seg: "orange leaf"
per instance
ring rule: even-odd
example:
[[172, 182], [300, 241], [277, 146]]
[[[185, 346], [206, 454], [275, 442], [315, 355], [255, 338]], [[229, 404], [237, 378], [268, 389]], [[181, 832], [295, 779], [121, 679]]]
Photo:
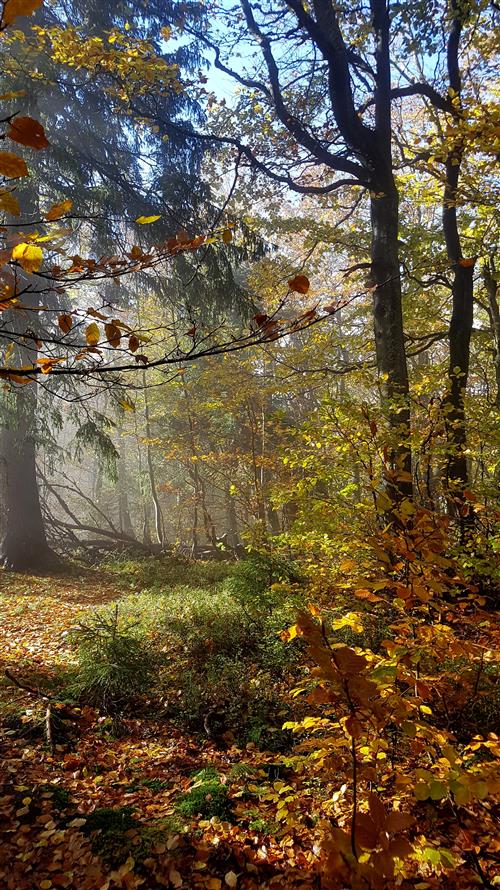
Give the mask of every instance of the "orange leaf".
[[18, 16], [30, 16], [41, 4], [43, 0], [6, 0], [3, 12], [3, 24], [6, 26], [10, 25]]
[[27, 176], [29, 175], [27, 166], [24, 160], [14, 153], [8, 152], [0, 151], [0, 175], [10, 178], [17, 178]]
[[49, 221], [53, 221], [59, 219], [71, 210], [72, 206], [72, 202], [69, 198], [57, 204], [54, 204], [45, 215], [45, 218]]

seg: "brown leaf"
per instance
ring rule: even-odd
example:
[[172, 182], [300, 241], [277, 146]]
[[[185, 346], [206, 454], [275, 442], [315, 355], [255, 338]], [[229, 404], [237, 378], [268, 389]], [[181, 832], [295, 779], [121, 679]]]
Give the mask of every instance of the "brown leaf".
[[298, 275], [288, 281], [288, 285], [291, 290], [302, 294], [306, 294], [310, 287], [310, 283], [308, 278], [304, 275]]
[[379, 828], [381, 831], [385, 826], [386, 818], [386, 814], [384, 805], [380, 798], [375, 793], [370, 793], [368, 798], [369, 804], [370, 814], [374, 822]]
[[362, 656], [358, 655], [349, 647], [341, 647], [334, 650], [334, 660], [337, 667], [343, 674], [356, 674], [363, 670], [366, 667], [367, 663], [366, 659]]
[[357, 845], [366, 850], [374, 849], [377, 845], [380, 831], [378, 827], [369, 814], [362, 813], [357, 815], [356, 822], [355, 837]]
[[71, 329], [73, 324], [73, 320], [71, 314], [64, 313], [59, 316], [58, 320], [58, 324], [63, 333], [68, 333]]
[[20, 117], [16, 117], [10, 122], [6, 135], [12, 140], [20, 144], [40, 150], [46, 148], [49, 144], [45, 134], [43, 125], [29, 116], [24, 116]]
[[106, 337], [108, 341], [113, 348], [117, 348], [120, 344], [121, 340], [121, 332], [119, 327], [114, 323], [113, 322], [105, 324], [105, 331]]
[[386, 821], [386, 830], [390, 833], [397, 833], [405, 830], [413, 825], [415, 821], [412, 815], [394, 810], [388, 814]]

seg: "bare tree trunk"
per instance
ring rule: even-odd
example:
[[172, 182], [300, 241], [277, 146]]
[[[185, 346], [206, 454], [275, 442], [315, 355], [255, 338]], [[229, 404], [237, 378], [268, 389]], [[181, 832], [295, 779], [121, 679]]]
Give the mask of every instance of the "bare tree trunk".
[[145, 422], [147, 441], [146, 452], [148, 472], [152, 498], [154, 509], [154, 521], [157, 540], [162, 548], [164, 545], [164, 537], [163, 518], [156, 485], [151, 445], [150, 446], [151, 432], [151, 428], [148, 396], [145, 371], [143, 371], [144, 404], [145, 406]]
[[483, 266], [483, 277], [488, 295], [488, 308], [495, 346], [494, 361], [496, 391], [495, 396], [495, 406], [500, 409], [500, 309], [498, 299], [498, 284], [495, 275], [496, 272], [494, 256]]
[[375, 138], [378, 163], [372, 177], [370, 206], [372, 234], [371, 250], [372, 278], [375, 289], [373, 299], [375, 346], [383, 405], [386, 409], [393, 438], [391, 453], [392, 472], [387, 488], [391, 502], [396, 503], [402, 498], [412, 496], [409, 386], [403, 328], [401, 284], [398, 239], [399, 218], [398, 195], [393, 173], [392, 154], [390, 40], [390, 20], [386, 0], [371, 0], [376, 63], [375, 122]]
[[[0, 560], [5, 567], [15, 571], [43, 571], [58, 567], [59, 561], [47, 543], [39, 496], [38, 483], [36, 474], [35, 447], [30, 422], [33, 408], [36, 404], [36, 395], [34, 391], [28, 394], [20, 391], [15, 393], [15, 417], [9, 429], [3, 428], [0, 435], [0, 449], [4, 470], [4, 525], [5, 529], [0, 548]], [[34, 383], [26, 385], [36, 387]]]
[[[449, 352], [448, 385], [443, 404], [448, 451], [444, 477], [444, 484], [451, 503], [455, 506], [462, 532], [474, 522], [474, 515], [464, 493], [469, 483], [466, 451], [467, 443], [466, 418], [464, 400], [468, 380], [470, 356], [470, 343], [473, 321], [473, 283], [474, 261], [463, 258], [457, 215], [458, 185], [463, 155], [463, 142], [459, 137], [446, 158], [442, 220], [447, 253], [453, 269], [452, 294], [452, 312], [449, 329]], [[461, 78], [458, 58], [459, 46], [466, 9], [460, 0], [450, 0], [450, 10], [452, 20], [447, 49], [447, 61], [449, 84], [460, 104], [461, 95]], [[456, 104], [453, 114], [456, 123], [459, 127], [462, 114], [460, 105]]]
[[234, 499], [230, 492], [229, 487], [225, 488], [225, 504], [226, 510], [227, 532], [228, 535], [227, 540], [230, 547], [235, 548], [239, 542], [237, 517]]
[[[3, 426], [0, 436], [0, 452], [4, 471], [3, 475], [5, 484], [4, 499], [5, 508], [4, 525], [5, 529], [0, 548], [0, 562], [8, 568], [17, 571], [43, 571], [61, 566], [58, 559], [47, 543], [40, 501], [36, 470], [35, 425], [37, 414], [37, 383], [31, 381], [25, 385], [11, 384], [11, 391], [3, 396], [4, 406]], [[31, 365], [37, 356], [20, 341], [16, 347], [16, 360], [21, 365]], [[21, 335], [26, 324], [25, 313], [21, 310], [12, 310], [11, 328]], [[23, 297], [23, 305], [35, 308], [39, 303], [38, 295], [26, 293]]]

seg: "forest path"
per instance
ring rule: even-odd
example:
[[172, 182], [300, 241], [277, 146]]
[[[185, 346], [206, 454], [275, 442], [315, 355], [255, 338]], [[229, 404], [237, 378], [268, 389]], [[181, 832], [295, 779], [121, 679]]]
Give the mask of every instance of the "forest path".
[[13, 668], [25, 665], [47, 666], [72, 661], [73, 657], [67, 642], [68, 633], [85, 612], [119, 599], [125, 592], [117, 577], [102, 570], [85, 569], [78, 574], [34, 576], [3, 571], [0, 576], [0, 666]]

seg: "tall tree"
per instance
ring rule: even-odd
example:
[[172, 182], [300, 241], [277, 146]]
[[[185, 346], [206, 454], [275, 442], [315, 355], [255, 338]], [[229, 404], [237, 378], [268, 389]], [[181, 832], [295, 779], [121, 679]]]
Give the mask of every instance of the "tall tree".
[[[71, 196], [78, 221], [74, 239], [86, 242], [87, 248], [114, 252], [115, 246], [133, 231], [136, 241], [146, 246], [184, 227], [209, 226], [218, 212], [199, 173], [204, 148], [197, 149], [174, 135], [167, 141], [141, 131], [122, 116], [106, 90], [106, 85], [83, 75], [77, 65], [62, 67], [59, 60], [46, 51], [46, 34], [53, 32], [76, 35], [84, 49], [92, 39], [112, 45], [112, 28], [123, 27], [131, 6], [121, 3], [90, 4], [75, 2], [63, 6], [46, 4], [35, 15], [36, 32], [31, 31], [31, 21], [17, 32], [18, 38], [3, 46], [2, 83], [8, 93], [24, 94], [23, 105], [46, 124], [51, 141], [43, 155], [30, 158], [32, 176], [23, 194], [24, 221], [38, 218], [48, 200]], [[34, 568], [48, 560], [42, 524], [35, 469], [37, 403], [34, 390], [25, 398], [24, 388], [18, 388], [18, 413], [9, 415], [9, 446], [4, 448], [5, 480], [23, 477], [26, 497], [10, 498], [2, 560], [11, 567]], [[214, 252], [207, 248], [202, 263], [179, 258], [177, 274], [170, 283], [168, 297], [184, 303], [196, 302], [211, 306], [225, 294], [227, 301], [242, 296], [232, 277], [231, 264], [225, 260], [221, 268]], [[165, 54], [158, 10], [150, 9], [146, 20], [139, 4], [136, 12], [139, 34], [151, 31], [163, 64], [157, 67], [157, 85], [172, 117], [188, 119], [200, 113], [183, 90], [169, 89], [168, 78], [176, 65], [192, 71], [199, 60], [197, 48], [184, 46]], [[160, 217], [155, 226], [144, 227], [133, 220], [154, 210]], [[22, 449], [12, 447], [12, 436], [22, 441]], [[167, 290], [161, 279], [155, 281], [159, 290]], [[30, 434], [26, 435], [25, 419], [29, 414]], [[27, 471], [17, 471], [22, 456]], [[23, 537], [16, 543], [18, 529], [24, 529]], [[15, 94], [12, 98], [12, 109], [20, 101]], [[196, 282], [199, 272], [203, 279], [202, 289]], [[31, 521], [35, 513], [40, 516], [40, 522]], [[30, 362], [36, 358], [31, 349]]]
[[[299, 0], [261, 4], [240, 0], [240, 11], [233, 7], [219, 33], [209, 25], [203, 30], [193, 26], [190, 31], [215, 53], [215, 67], [239, 83], [248, 106], [257, 109], [254, 129], [259, 121], [265, 138], [257, 149], [252, 135], [248, 140], [221, 132], [194, 132], [191, 137], [234, 148], [238, 164], [246, 163], [262, 175], [301, 194], [320, 195], [361, 188], [369, 194], [371, 225], [371, 283], [373, 290], [373, 320], [380, 390], [391, 429], [392, 472], [388, 481], [392, 501], [411, 493], [410, 413], [408, 378], [404, 344], [398, 238], [398, 195], [392, 162], [391, 91], [391, 19], [385, 0], [373, 0], [356, 14], [356, 24], [347, 4], [334, 5], [328, 0], [317, 0], [308, 8]], [[237, 65], [231, 51], [237, 43], [249, 47], [244, 59], [250, 74]], [[167, 132], [169, 120], [161, 108], [149, 116]], [[181, 125], [173, 124], [179, 134], [189, 137], [189, 132]]]

